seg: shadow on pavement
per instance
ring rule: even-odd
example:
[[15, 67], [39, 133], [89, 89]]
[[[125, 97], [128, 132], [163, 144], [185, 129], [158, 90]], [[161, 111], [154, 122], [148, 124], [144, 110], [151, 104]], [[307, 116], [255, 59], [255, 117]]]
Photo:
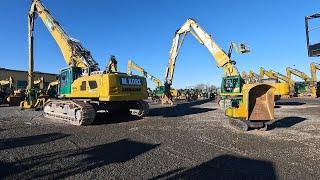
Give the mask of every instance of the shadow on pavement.
[[294, 125], [304, 121], [305, 119], [306, 121], [306, 118], [298, 117], [292, 116], [294, 117], [286, 117], [282, 119], [277, 120], [273, 123], [269, 125], [268, 126], [268, 130], [271, 130], [277, 128], [286, 128], [294, 126]]
[[274, 180], [277, 179], [277, 174], [274, 166], [272, 162], [260, 160], [251, 159], [242, 157], [238, 157], [230, 155], [222, 155], [204, 163], [194, 167], [190, 169], [183, 170], [183, 171], [179, 169], [171, 171], [153, 178], [154, 179], [163, 179], [161, 178], [170, 179], [225, 179], [229, 180], [244, 179]]
[[204, 108], [192, 107], [199, 105], [204, 104], [211, 101], [210, 99], [206, 99], [204, 100], [199, 100], [194, 102], [186, 103], [181, 103], [174, 106], [170, 106], [154, 108], [150, 109], [148, 116], [154, 116], [173, 117], [177, 117], [186, 115], [197, 114], [212, 111], [217, 110], [213, 108]]
[[33, 145], [46, 143], [60, 139], [70, 136], [70, 135], [59, 133], [50, 133], [46, 134], [32, 136], [22, 137], [3, 139], [0, 139], [0, 150], [10, 149], [15, 148], [28, 146]]
[[306, 104], [307, 103], [302, 102], [298, 102], [293, 101], [289, 102], [278, 102], [274, 103], [277, 105], [275, 106], [298, 106]]
[[93, 124], [93, 125], [110, 124], [114, 124], [118, 123], [134, 121], [142, 119], [136, 116], [127, 115], [115, 114], [101, 113], [97, 113], [95, 120]]
[[15, 163], [10, 163], [0, 162], [0, 175], [3, 177], [8, 177], [16, 179], [19, 178], [27, 179], [31, 178], [58, 179], [64, 178], [91, 170], [100, 167], [115, 163], [122, 163], [130, 160], [138, 156], [159, 146], [159, 144], [149, 144], [133, 141], [128, 139], [124, 139], [115, 142], [86, 148], [65, 150], [41, 155], [23, 159]]

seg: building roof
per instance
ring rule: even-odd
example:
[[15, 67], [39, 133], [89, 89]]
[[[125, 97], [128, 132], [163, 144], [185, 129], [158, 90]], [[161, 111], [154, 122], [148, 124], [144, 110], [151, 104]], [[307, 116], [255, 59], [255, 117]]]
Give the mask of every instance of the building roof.
[[[19, 70], [15, 70], [3, 68], [0, 67], [0, 72], [1, 70], [6, 71], [17, 72], [28, 73], [28, 71]], [[58, 74], [48, 73], [42, 72], [34, 71], [34, 73], [39, 74], [51, 75], [55, 76]]]

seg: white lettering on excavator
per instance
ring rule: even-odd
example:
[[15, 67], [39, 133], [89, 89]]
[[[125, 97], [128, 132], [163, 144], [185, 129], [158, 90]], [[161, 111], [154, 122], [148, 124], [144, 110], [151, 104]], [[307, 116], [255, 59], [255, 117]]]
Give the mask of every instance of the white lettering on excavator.
[[141, 79], [131, 78], [121, 78], [121, 85], [133, 85], [137, 86], [141, 85]]

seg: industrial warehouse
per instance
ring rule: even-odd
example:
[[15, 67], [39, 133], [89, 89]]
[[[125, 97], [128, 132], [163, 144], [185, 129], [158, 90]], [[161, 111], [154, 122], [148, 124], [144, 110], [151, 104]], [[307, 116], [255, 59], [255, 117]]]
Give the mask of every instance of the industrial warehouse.
[[[13, 83], [12, 85], [18, 89], [25, 89], [27, 88], [28, 80], [28, 73], [27, 71], [15, 70], [10, 69], [0, 68], [0, 75], [1, 79], [8, 79], [12, 78], [13, 79]], [[47, 87], [48, 87], [49, 83], [54, 81], [57, 80], [57, 76], [58, 75], [54, 74], [39, 72], [34, 72], [34, 79], [36, 80], [40, 80], [42, 77], [44, 80], [44, 86]]]
[[[3, 47], [20, 53], [5, 52], [4, 59], [13, 56], [19, 66], [11, 61], [0, 60], [0, 71], [0, 179], [320, 179], [320, 82], [317, 76], [320, 69], [320, 14], [314, 12], [315, 2], [299, 3], [250, 2], [245, 6], [238, 2], [208, 2], [232, 9], [240, 16], [235, 19], [251, 19], [247, 22], [229, 21], [235, 16], [229, 15], [216, 17], [222, 9], [212, 6], [215, 11], [209, 11], [211, 7], [203, 4], [195, 5], [179, 0], [171, 2], [151, 2], [141, 1], [122, 3], [112, 0], [104, 2], [98, 1], [85, 5], [73, 0], [68, 1], [32, 0], [20, 4], [12, 10], [17, 22], [5, 20], [8, 27], [24, 27], [15, 31], [0, 30], [8, 33], [8, 45]], [[296, 12], [293, 16], [282, 13], [284, 7]], [[285, 25], [280, 19], [272, 18], [276, 14], [287, 20]], [[10, 33], [15, 44], [9, 42]], [[179, 12], [183, 15], [174, 17]]]

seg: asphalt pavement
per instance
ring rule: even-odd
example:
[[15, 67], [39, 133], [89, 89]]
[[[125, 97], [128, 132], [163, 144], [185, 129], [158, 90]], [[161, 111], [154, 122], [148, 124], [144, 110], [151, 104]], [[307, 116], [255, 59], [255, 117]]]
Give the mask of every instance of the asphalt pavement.
[[171, 107], [152, 104], [149, 116], [142, 119], [138, 119], [116, 115], [99, 114], [94, 125], [82, 127], [72, 126], [58, 120], [44, 118], [41, 111], [22, 111], [16, 107], [0, 106], [0, 179], [58, 179], [62, 178], [73, 179], [320, 179], [320, 100], [295, 98], [284, 100], [277, 103], [275, 112], [277, 121], [272, 124], [267, 131], [254, 130], [246, 132], [240, 131], [230, 125], [228, 120], [215, 102], [201, 101], [190, 103], [184, 103]]

